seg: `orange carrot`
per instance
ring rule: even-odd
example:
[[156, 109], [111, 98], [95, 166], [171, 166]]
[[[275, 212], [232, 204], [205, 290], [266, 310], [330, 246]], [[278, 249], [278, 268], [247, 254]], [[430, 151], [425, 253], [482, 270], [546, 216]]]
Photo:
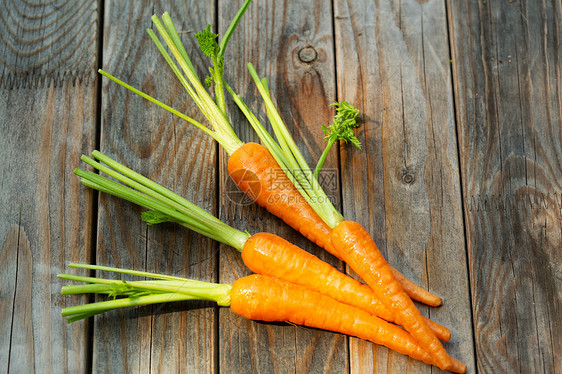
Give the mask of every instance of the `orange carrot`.
[[374, 291], [383, 304], [392, 311], [396, 313], [397, 322], [405, 328], [432, 357], [438, 367], [445, 370], [449, 370], [453, 364], [451, 357], [447, 354], [440, 341], [424, 321], [419, 311], [397, 281], [392, 271], [369, 234], [359, 223], [351, 221], [344, 221], [332, 230], [332, 242], [344, 259], [351, 267]]
[[[298, 231], [303, 235], [341, 260], [343, 260], [333, 246], [330, 237], [331, 230], [306, 201], [281, 169], [267, 148], [259, 144], [253, 143], [245, 143], [230, 155], [228, 162], [228, 171], [232, 179], [238, 187], [257, 203]], [[393, 268], [401, 285], [411, 298], [431, 306], [437, 306], [441, 304], [440, 298], [410, 281], [399, 272]]]
[[[291, 282], [330, 296], [340, 302], [356, 307], [390, 322], [395, 322], [395, 314], [383, 305], [371, 288], [342, 273], [327, 263], [278, 236], [267, 233], [258, 233], [251, 236], [245, 243], [241, 253], [244, 263], [249, 269], [256, 273], [271, 276]], [[425, 321], [440, 339], [447, 341], [451, 338], [450, 330], [435, 322], [423, 317]]]
[[[233, 312], [245, 318], [270, 322], [287, 322], [350, 335], [371, 341], [430, 364], [434, 364], [430, 355], [404, 330], [364, 311], [302, 286], [272, 277], [260, 275], [251, 275], [237, 280], [232, 285], [212, 283], [173, 276], [95, 265], [69, 264], [71, 267], [132, 275], [146, 278], [142, 280], [124, 282], [118, 279], [108, 279], [88, 277], [71, 274], [58, 274], [58, 278], [87, 283], [86, 285], [67, 285], [61, 290], [63, 295], [87, 293], [94, 293], [110, 295], [110, 300], [62, 308], [62, 316], [67, 317], [67, 322], [73, 322], [108, 311], [124, 307], [147, 305], [166, 302], [186, 300], [203, 300], [214, 301], [220, 306], [230, 307]], [[451, 371], [463, 372], [461, 363], [458, 367], [452, 366]]]
[[[274, 278], [258, 275], [251, 275], [235, 281], [232, 286], [231, 301], [230, 309], [235, 313], [249, 319], [267, 321], [281, 321], [350, 335], [382, 345], [416, 359], [430, 364], [434, 364], [431, 357], [408, 333], [397, 326], [390, 324], [359, 309], [339, 302], [327, 296], [302, 286], [282, 281]], [[466, 370], [465, 366], [456, 362], [448, 366], [448, 370], [462, 373]]]
[[323, 248], [331, 248], [330, 238], [329, 234], [331, 230], [321, 219], [293, 185], [279, 166], [267, 148], [259, 144], [253, 143], [246, 143], [230, 155], [228, 162], [228, 171], [232, 179], [239, 187], [244, 192], [260, 205], [314, 242]]
[[[94, 168], [111, 176], [122, 183], [118, 183], [99, 174], [78, 169], [74, 172], [81, 177], [81, 182], [88, 186], [133, 202], [149, 210], [142, 215], [144, 220], [150, 224], [173, 221], [211, 238], [233, 247], [241, 252], [245, 264], [254, 272], [279, 278], [298, 283], [335, 298], [342, 302], [364, 309], [368, 312], [393, 322], [395, 317], [376, 297], [370, 288], [342, 273], [323, 261], [307, 252], [274, 235], [262, 233], [252, 236], [230, 226], [178, 195], [106, 156], [94, 150], [93, 156], [107, 165], [106, 166], [83, 155], [82, 160]], [[435, 329], [441, 338], [448, 339], [451, 333], [445, 327], [435, 324]]]

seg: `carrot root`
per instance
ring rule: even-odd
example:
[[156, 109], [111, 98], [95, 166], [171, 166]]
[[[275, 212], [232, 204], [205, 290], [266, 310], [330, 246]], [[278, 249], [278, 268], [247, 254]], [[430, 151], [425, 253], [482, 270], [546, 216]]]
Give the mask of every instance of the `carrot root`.
[[329, 228], [306, 201], [285, 174], [267, 148], [257, 143], [246, 143], [233, 153], [229, 158], [227, 167], [229, 174], [238, 187], [257, 203], [298, 231], [315, 243], [323, 248], [329, 245], [330, 240], [329, 236], [330, 230]]
[[344, 221], [334, 228], [332, 232], [332, 242], [346, 262], [373, 290], [386, 307], [397, 314], [397, 322], [405, 328], [431, 356], [438, 367], [444, 370], [452, 369], [452, 360], [437, 337], [425, 322], [420, 313], [408, 295], [404, 292], [384, 258], [370, 235], [359, 223], [351, 221]]
[[417, 344], [415, 340], [405, 331], [399, 327], [373, 316], [362, 310], [339, 302], [329, 297], [302, 286], [286, 282], [270, 277], [258, 275], [252, 275], [239, 279], [233, 283], [230, 308], [234, 313], [253, 320], [290, 322], [296, 324], [346, 334], [380, 344], [416, 359], [432, 364], [431, 356]]
[[407, 278], [401, 273], [393, 267], [389, 265], [396, 279], [401, 285], [404, 290], [412, 299], [423, 303], [429, 306], [436, 307], [442, 305], [442, 299], [428, 291], [411, 281]]

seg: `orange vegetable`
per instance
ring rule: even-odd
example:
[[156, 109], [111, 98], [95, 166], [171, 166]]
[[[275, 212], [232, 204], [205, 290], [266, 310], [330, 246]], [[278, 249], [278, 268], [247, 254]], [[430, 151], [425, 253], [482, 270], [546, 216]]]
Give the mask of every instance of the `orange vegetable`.
[[[228, 162], [228, 171], [232, 179], [238, 187], [257, 203], [298, 231], [303, 235], [341, 260], [343, 260], [333, 245], [330, 238], [331, 229], [318, 215], [306, 201], [281, 169], [267, 148], [259, 144], [253, 143], [245, 143], [230, 155]], [[401, 285], [411, 298], [431, 306], [439, 306], [442, 302], [440, 298], [410, 281], [397, 270], [393, 268]]]
[[[240, 279], [234, 282], [232, 286], [230, 309], [235, 313], [249, 319], [267, 321], [282, 321], [327, 330], [357, 337], [385, 346], [416, 359], [430, 364], [434, 364], [430, 355], [404, 330], [362, 310], [339, 302], [332, 298], [302, 286], [282, 281], [274, 278], [258, 275], [252, 275]], [[461, 373], [465, 372], [466, 366], [455, 360], [451, 360], [448, 370]]]
[[[267, 233], [257, 233], [250, 237], [246, 242], [241, 252], [244, 263], [249, 269], [256, 273], [272, 276], [303, 286], [323, 294], [328, 295], [340, 302], [356, 307], [390, 322], [396, 322], [395, 314], [382, 304], [371, 288], [344, 274], [325, 262], [278, 236]], [[440, 339], [447, 341], [451, 338], [450, 330], [427, 318], [422, 318]]]
[[[108, 279], [88, 277], [71, 274], [58, 274], [58, 278], [87, 283], [86, 285], [69, 285], [62, 288], [62, 295], [93, 293], [109, 295], [110, 300], [62, 308], [62, 315], [66, 317], [69, 323], [119, 308], [185, 300], [207, 300], [216, 302], [220, 306], [230, 307], [234, 313], [249, 319], [271, 322], [286, 322], [345, 334], [368, 340], [433, 365], [432, 357], [404, 330], [364, 311], [302, 286], [264, 275], [251, 275], [237, 280], [232, 285], [212, 283], [173, 276], [95, 265], [69, 264], [71, 267], [133, 275], [146, 278], [142, 280], [124, 282], [118, 279]], [[454, 360], [456, 364], [451, 367], [451, 371], [463, 372], [463, 365]]]
[[395, 313], [397, 322], [407, 330], [412, 336], [432, 357], [438, 367], [445, 370], [450, 370], [453, 364], [452, 359], [447, 353], [439, 340], [423, 319], [419, 311], [410, 298], [404, 291], [373, 240], [367, 231], [357, 222], [349, 221], [344, 221], [332, 230], [332, 242], [343, 258], [351, 267], [374, 291], [377, 296], [385, 306]]

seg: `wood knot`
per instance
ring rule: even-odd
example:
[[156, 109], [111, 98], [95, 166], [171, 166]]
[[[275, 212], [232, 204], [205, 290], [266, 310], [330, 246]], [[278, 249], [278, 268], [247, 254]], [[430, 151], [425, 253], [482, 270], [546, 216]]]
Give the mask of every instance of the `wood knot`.
[[308, 46], [303, 48], [298, 52], [298, 56], [301, 62], [307, 63], [311, 63], [312, 62], [316, 59], [317, 55], [316, 51], [313, 47], [309, 46]]
[[415, 179], [415, 175], [409, 170], [404, 170], [402, 174], [402, 179], [403, 183], [409, 185], [414, 183]]

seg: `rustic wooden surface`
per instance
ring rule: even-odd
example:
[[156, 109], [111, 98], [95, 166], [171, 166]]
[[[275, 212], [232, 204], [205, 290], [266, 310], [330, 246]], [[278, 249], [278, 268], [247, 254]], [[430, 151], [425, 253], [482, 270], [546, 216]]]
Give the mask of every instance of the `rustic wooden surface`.
[[[392, 265], [445, 300], [440, 308], [421, 307], [422, 313], [451, 328], [454, 338], [444, 346], [467, 365], [470, 373], [562, 373], [562, 77], [562, 4], [555, 0], [396, 0], [272, 1], [254, 0], [233, 36], [227, 54], [226, 78], [257, 112], [263, 108], [244, 64], [252, 61], [261, 76], [267, 76], [279, 109], [311, 165], [322, 151], [321, 124], [329, 123], [334, 100], [346, 100], [361, 109], [362, 125], [357, 131], [363, 150], [341, 145], [327, 159], [325, 187], [342, 213], [367, 227]], [[100, 67], [194, 117], [201, 118], [146, 34], [152, 14], [170, 11], [202, 76], [208, 63], [195, 46], [193, 33], [210, 24], [223, 33], [242, 1], [102, 1], [0, 2], [0, 354], [0, 372], [194, 372], [426, 373], [440, 371], [359, 339], [302, 327], [248, 321], [209, 303], [183, 303], [117, 311], [68, 326], [59, 314], [62, 307], [88, 301], [88, 297], [62, 297], [57, 276], [68, 262], [90, 262], [186, 276], [202, 280], [228, 282], [248, 273], [236, 251], [171, 224], [148, 227], [140, 221], [137, 206], [82, 188], [72, 171], [80, 165], [79, 157], [97, 148], [190, 199], [241, 230], [275, 232], [345, 271], [345, 266], [259, 207], [242, 202], [226, 173], [226, 155], [209, 137], [96, 74]], [[243, 142], [257, 139], [231, 104], [231, 117]]]

